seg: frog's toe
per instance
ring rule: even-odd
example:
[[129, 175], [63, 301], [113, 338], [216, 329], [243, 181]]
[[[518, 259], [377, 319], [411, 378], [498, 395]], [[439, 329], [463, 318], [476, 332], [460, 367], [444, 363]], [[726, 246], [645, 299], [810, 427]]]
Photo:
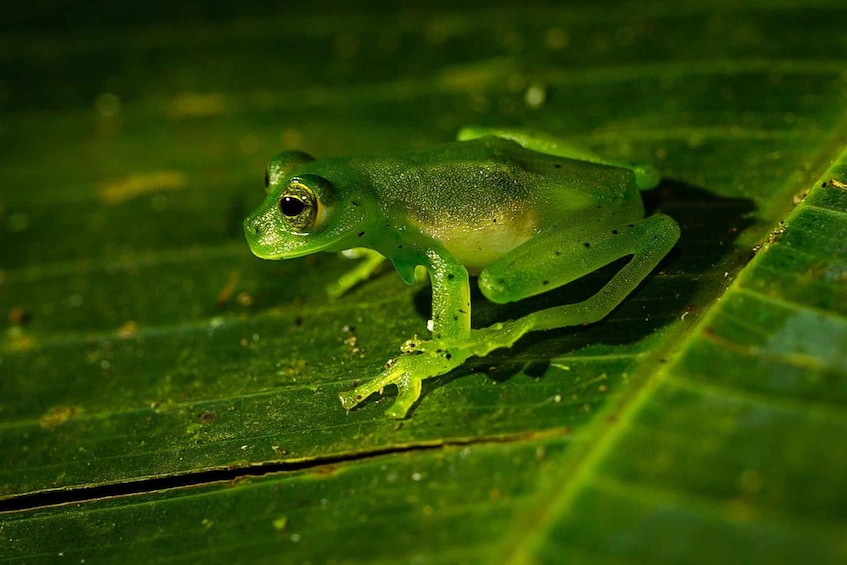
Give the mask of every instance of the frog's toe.
[[414, 338], [405, 341], [401, 346], [400, 349], [403, 353], [419, 353], [425, 351], [425, 345], [429, 340], [423, 340]]
[[398, 395], [393, 403], [385, 412], [386, 416], [395, 419], [402, 419], [406, 418], [410, 410], [421, 395], [423, 379], [409, 375], [406, 375], [395, 383], [398, 389]]

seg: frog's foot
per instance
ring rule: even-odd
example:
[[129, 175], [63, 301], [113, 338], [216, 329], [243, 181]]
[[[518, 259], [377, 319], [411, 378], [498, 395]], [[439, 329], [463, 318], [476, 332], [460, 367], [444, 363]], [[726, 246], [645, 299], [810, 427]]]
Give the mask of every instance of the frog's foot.
[[374, 379], [358, 386], [351, 391], [340, 393], [339, 397], [344, 408], [350, 410], [375, 393], [382, 393], [385, 387], [393, 384], [398, 388], [398, 394], [394, 403], [386, 412], [389, 417], [399, 419], [405, 418], [411, 408], [420, 396], [423, 380], [445, 374], [464, 363], [470, 356], [484, 356], [493, 350], [502, 347], [509, 347], [528, 330], [528, 326], [520, 320], [473, 331], [469, 337], [461, 339], [419, 340], [409, 340], [402, 347], [406, 353], [390, 361], [386, 369]]
[[463, 363], [467, 357], [455, 356], [444, 350], [437, 348], [431, 352], [404, 354], [390, 361], [386, 369], [374, 379], [360, 385], [351, 391], [340, 393], [339, 397], [344, 408], [350, 410], [376, 392], [382, 394], [384, 387], [394, 384], [397, 388], [398, 394], [394, 403], [386, 412], [387, 416], [398, 419], [405, 418], [411, 408], [420, 396], [423, 380], [444, 374]]

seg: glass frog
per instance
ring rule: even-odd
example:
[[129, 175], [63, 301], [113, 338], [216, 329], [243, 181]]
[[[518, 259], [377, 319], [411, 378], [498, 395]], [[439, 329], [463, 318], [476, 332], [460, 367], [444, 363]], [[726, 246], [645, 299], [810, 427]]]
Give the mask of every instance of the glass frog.
[[[392, 384], [399, 390], [395, 401], [385, 414], [403, 419], [420, 396], [422, 381], [451, 371], [473, 356], [484, 357], [497, 348], [510, 347], [527, 332], [594, 323], [606, 317], [657, 265], [675, 244], [680, 234], [678, 224], [664, 213], [645, 217], [639, 190], [656, 186], [660, 177], [653, 168], [601, 158], [550, 136], [534, 132], [465, 127], [456, 141], [423, 149], [321, 159], [296, 151], [283, 151], [270, 162], [264, 179], [268, 197], [243, 223], [251, 252], [265, 259], [291, 259], [322, 251], [356, 250], [365, 259], [330, 290], [337, 296], [369, 276], [387, 257], [407, 284], [414, 283], [416, 267], [422, 266], [429, 272], [432, 290], [431, 340], [408, 340], [378, 376], [338, 396], [348, 410]], [[514, 302], [562, 286], [628, 255], [631, 259], [594, 295], [584, 301], [531, 312], [524, 317], [472, 330], [469, 275], [475, 275], [483, 296], [496, 303]]]

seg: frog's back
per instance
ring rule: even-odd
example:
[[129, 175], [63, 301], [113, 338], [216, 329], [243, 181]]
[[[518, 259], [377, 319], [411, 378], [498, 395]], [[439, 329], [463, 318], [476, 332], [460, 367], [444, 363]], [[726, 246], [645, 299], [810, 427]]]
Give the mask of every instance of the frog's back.
[[513, 141], [495, 137], [484, 137], [479, 139], [436, 145], [424, 150], [390, 153], [379, 158], [379, 165], [367, 167], [372, 186], [378, 193], [378, 198], [389, 211], [409, 210], [418, 215], [426, 215], [431, 222], [451, 221], [457, 216], [473, 222], [489, 217], [494, 210], [549, 212], [556, 216], [583, 209], [595, 203], [606, 205], [640, 199], [631, 170], [549, 155], [525, 149]]
[[307, 165], [304, 170], [322, 175], [337, 186], [346, 186], [374, 202], [384, 216], [393, 218], [404, 217], [435, 227], [462, 225], [476, 226], [491, 222], [528, 221], [538, 226], [548, 218], [559, 218], [570, 213], [577, 213], [596, 205], [607, 206], [639, 199], [631, 170], [549, 155], [529, 150], [510, 140], [490, 136], [467, 141], [459, 141], [435, 145], [424, 149], [392, 151], [377, 154], [321, 159]]
[[525, 149], [515, 142], [495, 137], [482, 138], [433, 146], [424, 150], [389, 152], [380, 154], [324, 159], [309, 164], [303, 171], [321, 175], [345, 193], [348, 200], [365, 200], [374, 206], [379, 220], [398, 229], [410, 229], [438, 242], [467, 266], [471, 272], [476, 272], [546, 228], [558, 229], [564, 225], [575, 225], [586, 212], [600, 219], [603, 215], [634, 216], [641, 214], [641, 203], [631, 170], [548, 155]]

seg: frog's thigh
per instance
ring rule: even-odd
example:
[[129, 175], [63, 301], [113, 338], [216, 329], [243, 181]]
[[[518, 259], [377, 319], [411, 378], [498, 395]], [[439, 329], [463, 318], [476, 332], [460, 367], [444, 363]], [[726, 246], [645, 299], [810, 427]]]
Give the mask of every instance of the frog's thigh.
[[458, 140], [465, 141], [491, 135], [516, 142], [526, 149], [533, 151], [555, 156], [628, 169], [632, 170], [636, 178], [636, 184], [640, 190], [656, 187], [661, 177], [656, 169], [648, 165], [632, 163], [601, 157], [586, 148], [545, 133], [531, 130], [515, 129], [504, 129], [474, 126], [462, 128], [457, 135]]
[[494, 136], [513, 141], [525, 148], [534, 151], [555, 156], [598, 163], [613, 164], [606, 161], [588, 149], [545, 133], [526, 129], [509, 129], [474, 126], [461, 128], [457, 136], [458, 141], [466, 141], [487, 136]]
[[582, 277], [623, 257], [633, 255], [631, 260], [594, 296], [583, 302], [549, 309], [531, 314], [534, 330], [592, 322], [603, 318], [633, 290], [655, 267], [674, 245], [679, 236], [679, 227], [673, 219], [662, 214], [657, 214], [636, 222], [616, 226], [581, 237], [573, 232], [552, 233], [528, 241], [485, 269], [479, 277], [479, 286], [486, 297], [497, 303], [511, 302], [542, 293]]

